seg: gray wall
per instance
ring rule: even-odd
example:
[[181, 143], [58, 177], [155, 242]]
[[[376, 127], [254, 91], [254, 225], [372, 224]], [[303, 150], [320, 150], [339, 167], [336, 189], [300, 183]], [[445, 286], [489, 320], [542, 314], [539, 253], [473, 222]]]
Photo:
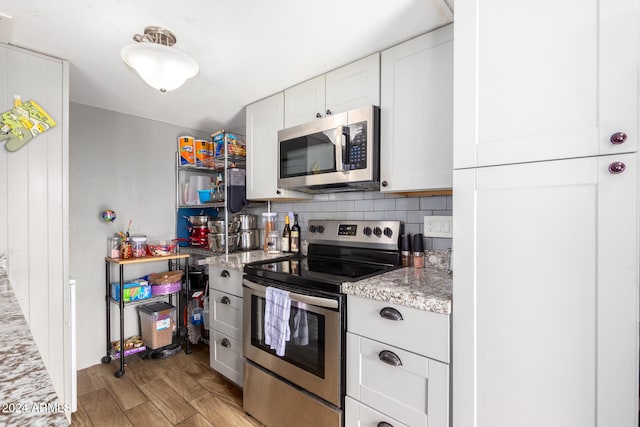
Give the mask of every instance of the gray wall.
[[[117, 212], [116, 224], [120, 230], [126, 229], [129, 219], [133, 219], [131, 234], [146, 234], [149, 239], [162, 239], [175, 237], [175, 156], [178, 136], [187, 133], [200, 138], [208, 138], [208, 134], [163, 123], [78, 104], [70, 103], [70, 273], [77, 281], [77, 309], [78, 369], [97, 364], [105, 353], [106, 327], [105, 304], [105, 273], [106, 239], [115, 232], [111, 224], [101, 221], [100, 214], [107, 207]], [[125, 267], [125, 280], [153, 272], [166, 271], [166, 263], [154, 263], [143, 266]], [[125, 335], [137, 334], [138, 322], [136, 309], [129, 306], [126, 310]], [[117, 307], [113, 306], [112, 327], [118, 330]], [[112, 268], [112, 279], [117, 280], [117, 270]], [[117, 339], [117, 331], [112, 338]]]

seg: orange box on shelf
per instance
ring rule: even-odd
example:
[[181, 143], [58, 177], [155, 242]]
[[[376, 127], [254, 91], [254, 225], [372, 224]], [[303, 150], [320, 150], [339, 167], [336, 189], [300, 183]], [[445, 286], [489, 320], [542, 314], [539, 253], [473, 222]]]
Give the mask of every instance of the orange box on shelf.
[[210, 162], [210, 150], [209, 152], [210, 145], [208, 141], [204, 140], [195, 140], [196, 153], [195, 151], [196, 159], [196, 166], [204, 167], [209, 166]]
[[195, 142], [193, 137], [189, 136], [182, 136], [178, 138], [178, 146], [180, 158], [180, 165], [195, 165]]

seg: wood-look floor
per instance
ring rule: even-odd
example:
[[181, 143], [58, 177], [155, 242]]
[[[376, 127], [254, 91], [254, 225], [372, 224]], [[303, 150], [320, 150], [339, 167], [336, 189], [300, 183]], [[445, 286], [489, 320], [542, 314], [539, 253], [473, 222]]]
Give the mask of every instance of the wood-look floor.
[[113, 375], [118, 368], [117, 360], [107, 365], [100, 364], [78, 371], [78, 411], [72, 415], [72, 426], [216, 426], [262, 426], [259, 422], [244, 412], [242, 408], [242, 390], [209, 367], [209, 349], [203, 343], [193, 347], [193, 353], [189, 355], [182, 352], [165, 359], [141, 359], [134, 356], [127, 358], [126, 374], [120, 379]]

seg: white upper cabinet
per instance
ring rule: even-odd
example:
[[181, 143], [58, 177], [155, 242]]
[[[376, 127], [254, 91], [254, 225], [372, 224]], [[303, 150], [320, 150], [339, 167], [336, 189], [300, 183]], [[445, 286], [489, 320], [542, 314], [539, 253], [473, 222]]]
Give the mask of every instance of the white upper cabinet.
[[322, 75], [285, 90], [284, 94], [286, 103], [285, 114], [285, 127], [289, 127], [308, 122], [325, 116], [325, 76]]
[[307, 81], [288, 89], [284, 91], [285, 103], [285, 127], [290, 127], [308, 122], [331, 115], [368, 105], [380, 105], [380, 65], [379, 52], [367, 57], [330, 72]]
[[397, 192], [448, 189], [452, 188], [453, 146], [453, 24], [451, 24], [386, 50], [381, 54], [381, 107], [380, 162], [381, 192]]
[[246, 107], [247, 159], [246, 184], [247, 200], [300, 199], [313, 197], [308, 194], [278, 188], [277, 182], [278, 146], [278, 131], [284, 128], [284, 95], [282, 92], [257, 102]]
[[460, 0], [456, 2], [455, 61], [455, 114], [456, 118], [454, 168], [460, 168], [631, 152], [637, 149], [637, 126], [638, 20], [635, 0], [575, 0], [523, 2], [500, 0]]
[[326, 104], [325, 115], [330, 114], [336, 114], [369, 105], [380, 106], [380, 54], [376, 53], [360, 60], [330, 72], [326, 74], [326, 89], [325, 94]]

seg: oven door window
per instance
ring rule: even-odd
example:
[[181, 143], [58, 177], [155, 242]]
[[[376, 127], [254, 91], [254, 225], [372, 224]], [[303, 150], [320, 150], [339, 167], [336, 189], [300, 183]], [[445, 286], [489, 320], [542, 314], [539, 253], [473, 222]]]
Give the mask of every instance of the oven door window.
[[336, 172], [336, 143], [335, 138], [336, 130], [332, 129], [327, 131], [319, 132], [313, 134], [282, 141], [280, 141], [280, 178], [285, 178], [314, 175]]
[[[286, 343], [284, 356], [280, 358], [321, 378], [325, 378], [325, 361], [324, 357], [325, 349], [325, 316], [306, 309], [307, 305], [292, 300], [289, 323], [291, 339]], [[256, 295], [251, 295], [251, 345], [276, 356], [275, 350], [271, 350], [264, 342], [264, 318], [266, 299]]]

